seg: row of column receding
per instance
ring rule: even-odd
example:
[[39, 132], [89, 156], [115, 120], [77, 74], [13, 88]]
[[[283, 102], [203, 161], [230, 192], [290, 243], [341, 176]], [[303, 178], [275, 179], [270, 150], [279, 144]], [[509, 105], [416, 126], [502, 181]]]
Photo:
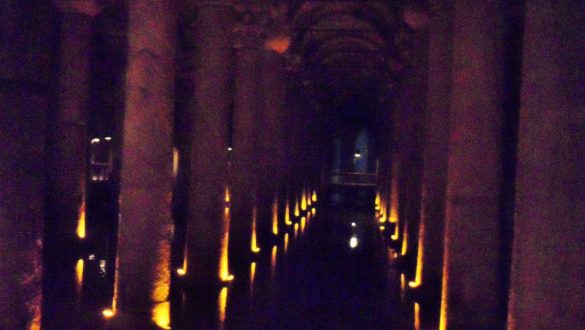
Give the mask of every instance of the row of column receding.
[[[287, 90], [283, 56], [257, 42], [232, 49], [233, 8], [213, 1], [199, 3], [194, 28], [197, 42], [196, 64], [189, 106], [191, 131], [186, 141], [174, 141], [176, 30], [176, 9], [172, 1], [133, 1], [129, 4], [128, 55], [125, 91], [126, 95], [121, 142], [120, 205], [115, 283], [112, 311], [124, 326], [146, 326], [152, 321], [151, 312], [153, 305], [165, 303], [168, 299], [171, 274], [171, 246], [174, 234], [172, 203], [181, 203], [187, 207], [187, 226], [180, 272], [188, 286], [197, 289], [213, 287], [246, 272], [251, 254], [266, 251], [285, 231], [285, 217], [295, 221], [294, 206], [317, 193], [319, 173], [312, 160], [316, 157], [308, 150], [307, 117], [300, 114], [301, 103], [284, 104], [292, 93]], [[0, 304], [1, 327], [13, 329], [40, 325], [42, 224], [60, 235], [50, 237], [53, 256], [76, 246], [78, 222], [84, 211], [87, 150], [87, 107], [90, 84], [89, 54], [92, 16], [72, 11], [62, 15], [58, 58], [59, 94], [49, 89], [51, 77], [41, 77], [42, 93], [20, 85], [34, 84], [40, 72], [50, 72], [50, 60], [37, 72], [18, 72], [20, 63], [27, 60], [25, 53], [15, 48], [11, 54], [15, 60], [4, 80], [21, 81], [15, 88], [1, 88], [1, 102], [7, 111], [0, 115], [3, 135], [2, 173], [6, 173], [9, 183], [2, 190], [2, 255], [0, 288], [4, 301]], [[50, 168], [46, 168], [44, 145], [47, 123], [55, 134], [49, 142]], [[51, 219], [45, 216], [43, 180], [46, 174], [49, 178], [47, 202], [53, 211]], [[46, 119], [52, 98], [59, 100], [56, 118]], [[10, 30], [18, 38], [38, 43], [22, 29]], [[50, 28], [46, 28], [46, 47], [37, 51], [50, 55]], [[173, 174], [173, 158], [179, 156], [177, 173]], [[9, 15], [16, 22], [25, 22], [25, 16]], [[230, 88], [230, 75], [235, 75], [235, 89]], [[274, 211], [278, 222], [273, 224]]]
[[583, 155], [585, 118], [583, 59], [585, 55], [584, 23], [585, 6], [573, 1], [556, 4], [530, 1], [513, 6], [503, 1], [476, 3], [457, 1], [452, 4], [440, 2], [427, 29], [415, 33], [413, 60], [403, 81], [395, 113], [386, 121], [393, 126], [392, 134], [385, 137], [390, 147], [383, 151], [379, 190], [380, 221], [395, 223], [389, 235], [398, 257], [394, 264], [402, 266], [415, 296], [437, 317], [441, 329], [575, 329], [584, 327], [585, 262], [584, 161]]

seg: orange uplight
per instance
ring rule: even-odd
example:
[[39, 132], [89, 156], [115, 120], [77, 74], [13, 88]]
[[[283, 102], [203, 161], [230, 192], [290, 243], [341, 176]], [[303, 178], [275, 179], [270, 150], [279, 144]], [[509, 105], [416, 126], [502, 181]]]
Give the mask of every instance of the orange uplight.
[[168, 299], [170, 292], [170, 288], [171, 276], [170, 272], [171, 244], [169, 240], [161, 240], [155, 257], [157, 261], [156, 265], [156, 269], [151, 298], [152, 302], [156, 302], [151, 311], [151, 319], [160, 329], [170, 329], [170, 303]]
[[105, 309], [102, 311], [102, 315], [106, 318], [108, 319], [114, 317], [115, 315], [115, 313], [113, 309]]
[[285, 233], [284, 238], [284, 252], [286, 253], [288, 249], [289, 241], [289, 233]]
[[170, 322], [171, 324], [170, 313], [170, 302], [166, 301], [159, 303], [155, 304], [152, 313], [152, 321], [156, 324], [159, 329], [171, 329]]
[[311, 198], [313, 202], [317, 202], [317, 193], [315, 189], [312, 194], [312, 198]]
[[380, 196], [379, 192], [377, 192], [375, 198], [375, 210], [378, 211], [380, 210]]
[[173, 152], [172, 169], [173, 177], [176, 178], [178, 173], [179, 165], [180, 155], [177, 148], [173, 148]]
[[220, 249], [220, 257], [218, 274], [220, 281], [224, 282], [228, 282], [233, 280], [233, 275], [230, 274], [229, 269], [229, 256], [228, 252], [229, 240], [229, 236], [230, 220], [231, 220], [229, 207], [225, 207], [224, 210], [222, 239]]
[[307, 189], [306, 192], [306, 196], [307, 204], [308, 208], [310, 208], [312, 204], [311, 194], [310, 193], [310, 189]]
[[277, 236], [279, 232], [278, 223], [278, 197], [275, 193], [274, 199], [272, 205], [272, 231], [273, 235]]
[[298, 218], [300, 216], [300, 212], [299, 203], [298, 199], [295, 200], [294, 212], [294, 216]]
[[391, 238], [393, 241], [397, 241], [399, 238], [399, 227], [397, 222], [395, 225], [395, 229], [393, 235], [392, 234]]
[[298, 234], [299, 226], [298, 222], [297, 224], [296, 222], [294, 225], [294, 237], [296, 238]]
[[252, 220], [252, 225], [251, 244], [251, 251], [256, 254], [260, 252], [260, 249], [257, 243], [256, 223], [257, 211], [255, 205], [253, 209]]
[[408, 238], [409, 240], [408, 233], [408, 222], [405, 222], [403, 229], [403, 237], [401, 249], [401, 255], [404, 256], [407, 254], [408, 250]]
[[274, 51], [277, 53], [282, 54], [286, 52], [290, 45], [291, 40], [289, 36], [275, 36], [277, 37], [273, 37], [266, 40], [264, 46], [265, 49]]
[[307, 210], [307, 199], [306, 194], [304, 189], [303, 188], [301, 195], [301, 209], [303, 212]]
[[306, 222], [307, 218], [303, 216], [302, 218], [301, 216], [300, 225], [300, 229], [301, 233], [305, 233], [304, 232], [306, 226]]
[[444, 242], [444, 253], [443, 257], [442, 280], [441, 302], [440, 309], [440, 313], [439, 330], [447, 330], [448, 326], [448, 281], [449, 277], [448, 266], [450, 254], [448, 248], [450, 243], [448, 239], [449, 224], [447, 221], [447, 225], [445, 229]]
[[79, 209], [79, 216], [78, 223], [76, 231], [78, 238], [83, 239], [87, 238], [86, 237], [86, 210], [85, 201], [83, 201]]
[[415, 275], [415, 280], [410, 282], [409, 283], [409, 287], [414, 288], [419, 287], [422, 283], [423, 260], [424, 254], [424, 246], [423, 242], [424, 242], [425, 229], [424, 220], [422, 220], [419, 229], [417, 260]]
[[287, 200], [285, 204], [285, 211], [284, 215], [285, 219], [285, 223], [287, 226], [291, 226], [292, 224], [292, 222], [290, 216], [290, 203], [288, 199]]

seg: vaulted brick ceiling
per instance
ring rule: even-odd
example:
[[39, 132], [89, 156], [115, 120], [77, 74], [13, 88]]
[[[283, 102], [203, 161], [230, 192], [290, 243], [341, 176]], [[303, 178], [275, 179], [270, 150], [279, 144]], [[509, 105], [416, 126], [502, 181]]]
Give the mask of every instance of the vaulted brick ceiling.
[[377, 102], [392, 88], [405, 61], [407, 26], [403, 23], [401, 4], [397, 2], [385, 1], [292, 1], [289, 8], [289, 14], [292, 36], [289, 52], [297, 64], [296, 68], [303, 83], [324, 106], [336, 107], [341, 103], [353, 101], [357, 99]]

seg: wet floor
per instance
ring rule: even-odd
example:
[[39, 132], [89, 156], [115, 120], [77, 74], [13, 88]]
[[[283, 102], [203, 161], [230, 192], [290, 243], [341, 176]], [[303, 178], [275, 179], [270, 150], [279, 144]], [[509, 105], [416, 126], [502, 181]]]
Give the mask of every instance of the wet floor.
[[[372, 210], [320, 206], [315, 213], [291, 228], [283, 239], [250, 262], [247, 274], [238, 276], [230, 286], [204, 295], [191, 293], [183, 289], [179, 283], [174, 283], [171, 305], [171, 328], [179, 329], [422, 329], [417, 318], [420, 307], [404, 300], [400, 274], [389, 265], [389, 251]], [[80, 257], [61, 261], [56, 269], [68, 269], [67, 275], [62, 271], [46, 269], [50, 283], [44, 307], [43, 324], [46, 329], [106, 329], [110, 327], [100, 312], [111, 305], [113, 281], [113, 264], [110, 253], [88, 250]]]

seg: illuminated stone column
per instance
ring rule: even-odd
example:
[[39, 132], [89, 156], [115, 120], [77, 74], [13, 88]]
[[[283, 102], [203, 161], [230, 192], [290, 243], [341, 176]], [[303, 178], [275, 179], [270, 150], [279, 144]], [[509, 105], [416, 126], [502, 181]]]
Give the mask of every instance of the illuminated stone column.
[[165, 322], [164, 309], [157, 309], [157, 315], [153, 315], [151, 311], [155, 305], [163, 306], [167, 299], [170, 281], [170, 245], [172, 237], [171, 203], [172, 181], [172, 121], [174, 102], [173, 96], [175, 75], [175, 8], [172, 0], [158, 1], [137, 0], [129, 2], [128, 51], [128, 65], [126, 75], [126, 104], [123, 131], [122, 160], [117, 268], [113, 309], [122, 324], [127, 328], [147, 327], [151, 320]]
[[259, 249], [257, 237], [257, 220], [258, 210], [254, 207], [258, 206], [257, 193], [257, 153], [259, 149], [257, 143], [257, 118], [260, 105], [261, 78], [260, 74], [261, 46], [261, 28], [257, 23], [258, 15], [249, 11], [239, 13], [240, 19], [235, 31], [236, 36], [235, 47], [235, 90], [232, 129], [233, 144], [232, 161], [233, 171], [231, 176], [232, 196], [232, 218], [230, 248], [231, 262], [234, 266], [237, 273], [245, 273], [250, 252], [257, 253]]
[[195, 23], [195, 40], [197, 40], [196, 69], [194, 80], [194, 89], [193, 123], [191, 149], [191, 184], [187, 246], [187, 275], [191, 283], [200, 289], [225, 278], [229, 275], [227, 260], [228, 256], [227, 251], [229, 219], [225, 213], [225, 194], [228, 181], [228, 166], [229, 126], [232, 96], [229, 77], [232, 58], [232, 43], [231, 34], [233, 15], [233, 9], [226, 2], [208, 1], [200, 1], [198, 5], [197, 15]]
[[427, 84], [428, 31], [422, 26], [415, 26], [416, 30], [411, 31], [410, 37], [412, 41], [411, 54], [403, 73], [403, 78], [400, 88], [397, 110], [401, 120], [395, 124], [399, 125], [397, 132], [400, 136], [399, 178], [401, 211], [402, 217], [402, 244], [400, 248], [400, 253], [404, 258], [404, 269], [408, 278], [412, 278], [415, 266], [417, 251], [417, 241], [420, 216], [421, 198], [422, 166], [423, 151], [425, 103]]
[[561, 3], [542, 1], [526, 1], [525, 6], [525, 18], [520, 119], [514, 228], [514, 240], [508, 318], [508, 329], [585, 329], [585, 209], [585, 73], [582, 68], [585, 55], [585, 3], [578, 1], [566, 1]]
[[87, 130], [90, 71], [90, 49], [92, 37], [92, 20], [100, 11], [100, 7], [92, 1], [82, 1], [78, 2], [62, 1], [57, 4], [61, 12], [61, 24], [59, 54], [59, 108], [57, 112], [53, 144], [50, 183], [50, 206], [51, 213], [46, 226], [47, 230], [55, 236], [50, 240], [58, 255], [71, 248], [77, 240], [85, 238], [85, 189], [88, 142]]
[[[263, 246], [272, 243], [272, 236], [279, 233], [278, 214], [279, 201], [285, 197], [284, 182], [283, 178], [285, 133], [283, 129], [285, 119], [283, 115], [285, 98], [284, 61], [282, 54], [288, 47], [288, 37], [274, 37], [266, 42], [265, 49], [262, 54], [260, 73], [262, 80], [262, 103], [259, 108], [257, 124], [258, 142], [257, 144], [260, 148], [258, 155], [258, 189], [258, 215], [260, 240]], [[275, 220], [273, 212], [277, 211]]]
[[44, 328], [73, 328], [77, 320], [70, 315], [79, 312], [79, 290], [76, 290], [75, 274], [71, 271], [74, 265], [74, 258], [78, 258], [79, 242], [86, 237], [85, 209], [86, 181], [89, 143], [87, 134], [88, 114], [88, 102], [90, 91], [90, 52], [92, 36], [92, 20], [102, 10], [94, 1], [60, 1], [55, 3], [60, 12], [60, 21], [58, 63], [58, 108], [55, 115], [55, 120], [51, 124], [52, 138], [49, 145], [50, 169], [48, 189], [47, 215], [45, 225], [45, 253], [43, 299], [43, 305], [51, 308], [44, 308], [42, 318]]
[[444, 257], [444, 265], [441, 316], [441, 329], [502, 329], [506, 317], [502, 315], [503, 296], [500, 269], [501, 222], [500, 201], [502, 175], [501, 153], [502, 147], [501, 137], [505, 79], [504, 32], [506, 7], [504, 1], [479, 2], [455, 1], [453, 35], [452, 97], [450, 111], [450, 127]]
[[[429, 72], [426, 115], [425, 119], [426, 123], [423, 167], [421, 211], [421, 223], [419, 227], [419, 242], [417, 260], [417, 265], [414, 282], [416, 286], [421, 286], [429, 296], [430, 300], [434, 302], [439, 301], [440, 295], [443, 249], [443, 239], [446, 196], [448, 149], [449, 135], [449, 113], [451, 86], [451, 72], [452, 50], [451, 25], [452, 9], [446, 1], [437, 1], [433, 9], [429, 32]], [[438, 314], [438, 309], [432, 313]]]
[[22, 1], [2, 2], [0, 7], [2, 39], [0, 46], [0, 173], [1, 180], [0, 191], [0, 298], [0, 329], [26, 329], [39, 326], [40, 319], [42, 266], [41, 253], [43, 233], [46, 163], [45, 153], [48, 111], [50, 107], [54, 84], [51, 80], [54, 42], [51, 38], [56, 30], [54, 24], [54, 11], [48, 2], [38, 3], [34, 6]]

